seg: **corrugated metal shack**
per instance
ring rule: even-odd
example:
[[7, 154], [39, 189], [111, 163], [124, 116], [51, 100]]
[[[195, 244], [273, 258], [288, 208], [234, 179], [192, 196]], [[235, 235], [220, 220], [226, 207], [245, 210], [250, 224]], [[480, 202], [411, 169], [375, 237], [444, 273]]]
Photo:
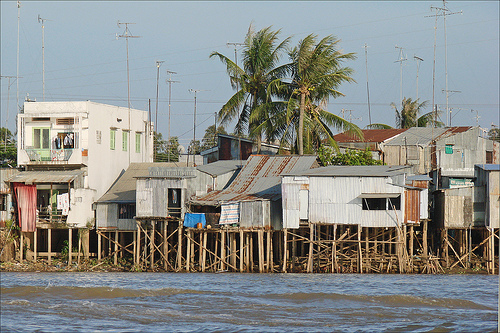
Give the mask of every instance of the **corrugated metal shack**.
[[10, 187], [6, 181], [11, 178], [16, 174], [20, 172], [16, 169], [10, 168], [0, 168], [0, 227], [5, 226], [5, 222], [12, 219], [11, 213], [12, 203], [12, 195], [10, 189]]
[[271, 227], [279, 231], [282, 227], [281, 184], [281, 175], [286, 173], [302, 171], [317, 167], [316, 156], [280, 156], [252, 155], [236, 178], [229, 187], [222, 191], [215, 191], [206, 195], [191, 200], [191, 206], [211, 206], [215, 212], [216, 207], [221, 207], [221, 223], [236, 224], [243, 228], [264, 227]]
[[484, 205], [479, 205], [477, 211], [484, 207], [485, 221], [485, 226], [496, 229], [499, 228], [500, 220], [500, 164], [483, 164], [475, 166], [475, 183], [476, 187], [479, 187], [479, 191], [484, 191]]
[[[419, 216], [408, 216], [405, 193], [409, 190], [405, 189], [406, 176], [410, 171], [410, 167], [400, 166], [330, 166], [302, 172], [285, 174], [282, 181], [283, 203], [283, 228], [297, 229], [302, 219], [315, 223], [359, 225], [363, 227], [394, 227], [410, 221], [419, 222]], [[419, 207], [420, 203], [417, 195], [410, 206]]]

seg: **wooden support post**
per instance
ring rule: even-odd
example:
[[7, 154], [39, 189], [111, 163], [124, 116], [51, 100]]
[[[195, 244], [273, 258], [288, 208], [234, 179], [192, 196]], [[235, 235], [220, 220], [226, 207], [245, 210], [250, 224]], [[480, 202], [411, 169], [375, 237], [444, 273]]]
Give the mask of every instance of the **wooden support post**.
[[292, 272], [295, 271], [295, 265], [297, 258], [296, 260], [297, 254], [297, 240], [295, 234], [293, 234], [292, 239], [292, 252], [291, 256], [292, 268], [291, 267]]
[[205, 268], [206, 262], [206, 256], [207, 238], [207, 230], [204, 230], [203, 233], [202, 252], [202, 257], [201, 268], [202, 272], [205, 272], [206, 266]]
[[337, 230], [337, 224], [334, 224], [333, 238], [332, 249], [332, 273], [334, 272], [338, 273], [339, 269], [338, 267], [337, 254], [336, 238]]
[[117, 265], [118, 263], [118, 246], [119, 234], [118, 230], [115, 230], [114, 235], [114, 254], [113, 259], [114, 265]]
[[98, 229], [97, 234], [97, 238], [98, 254], [98, 261], [100, 261], [102, 257], [102, 236], [100, 231]]
[[428, 224], [427, 220], [425, 220], [421, 222], [423, 223], [422, 227], [422, 239], [423, 255], [426, 260], [428, 257]]
[[258, 254], [259, 258], [258, 259], [259, 273], [265, 272], [264, 271], [264, 256], [263, 252], [264, 248], [263, 235], [263, 230], [261, 229], [259, 229], [257, 235], [258, 233]]
[[445, 227], [444, 230], [444, 237], [445, 243], [444, 254], [445, 256], [446, 266], [448, 269], [450, 265], [449, 260], [449, 245], [448, 228]]
[[52, 262], [52, 230], [50, 227], [48, 230], [48, 260], [49, 266]]
[[272, 241], [271, 243], [272, 233], [269, 229], [266, 233], [267, 235], [266, 254], [266, 263], [267, 261], [266, 268], [266, 272], [272, 272], [272, 268], [271, 251]]
[[236, 267], [236, 234], [235, 232], [231, 232], [229, 233], [230, 255], [230, 262], [233, 267]]
[[155, 221], [151, 221], [150, 240], [150, 264], [150, 269], [153, 270], [154, 268], [155, 248], [155, 231], [156, 225]]
[[34, 235], [34, 244], [33, 259], [36, 263], [37, 259], [37, 247], [38, 243], [37, 239], [38, 233], [37, 234], [37, 229], [35, 226]]
[[162, 224], [163, 226], [163, 254], [164, 252], [163, 258], [164, 264], [164, 268], [167, 272], [168, 268], [168, 254], [169, 250], [168, 237], [168, 224], [167, 220], [164, 220]]
[[226, 255], [226, 248], [225, 241], [226, 235], [225, 230], [221, 230], [221, 263], [220, 270], [223, 271], [226, 269], [226, 263], [225, 265]]
[[78, 266], [80, 266], [81, 258], [80, 251], [81, 253], [82, 247], [82, 239], [83, 238], [79, 237], [78, 244], [78, 255], [77, 262]]
[[287, 241], [287, 228], [283, 229], [283, 266], [282, 270], [285, 274], [287, 271], [287, 248], [288, 250]]
[[250, 271], [253, 272], [254, 270], [254, 262], [253, 247], [254, 249], [253, 242], [253, 231], [252, 231], [250, 232], [249, 233], [249, 259]]
[[133, 233], [133, 253], [134, 265], [136, 265], [138, 264], [137, 259], [137, 231], [134, 230]]
[[242, 229], [239, 230], [240, 246], [240, 253], [239, 268], [240, 272], [243, 272], [244, 270], [245, 252], [244, 254], [244, 234]]
[[177, 258], [177, 269], [179, 272], [182, 268], [182, 231], [183, 227], [179, 221], [178, 231]]
[[313, 253], [314, 229], [314, 224], [312, 223], [309, 224], [310, 229], [309, 238], [309, 249], [307, 265], [307, 271], [308, 273], [312, 273], [313, 271]]
[[191, 230], [189, 229], [187, 229], [187, 235], [186, 239], [187, 243], [186, 250], [187, 251], [186, 256], [186, 263], [185, 270], [188, 272], [190, 272], [190, 268], [191, 250]]
[[362, 228], [359, 224], [357, 230], [358, 249], [358, 273], [363, 273], [363, 266], [362, 249], [361, 236]]
[[251, 236], [250, 238], [251, 233], [249, 232], [245, 232], [245, 240], [246, 245], [245, 258], [246, 271], [249, 272], [251, 268], [250, 264], [251, 246]]
[[24, 234], [21, 230], [20, 235], [20, 242], [19, 251], [20, 261], [23, 261], [24, 257]]
[[409, 250], [410, 252], [409, 255], [409, 263], [410, 267], [409, 268], [411, 273], [413, 270], [413, 265], [414, 247], [414, 227], [412, 224], [410, 227]]
[[73, 256], [72, 247], [72, 228], [68, 228], [68, 266], [71, 266], [72, 262], [72, 254]]
[[137, 265], [141, 265], [141, 222], [138, 221], [137, 228]]

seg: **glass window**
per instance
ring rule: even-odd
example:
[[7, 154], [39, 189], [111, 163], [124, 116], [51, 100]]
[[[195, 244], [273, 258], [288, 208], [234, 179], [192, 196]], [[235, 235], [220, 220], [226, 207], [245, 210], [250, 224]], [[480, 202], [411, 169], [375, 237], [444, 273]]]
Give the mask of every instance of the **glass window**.
[[141, 133], [136, 133], [135, 136], [135, 151], [136, 153], [140, 153], [141, 151]]
[[128, 132], [126, 131], [122, 131], [122, 149], [123, 151], [127, 151], [128, 149]]
[[34, 128], [33, 133], [33, 146], [34, 148], [43, 149], [50, 149], [50, 129], [48, 128]]
[[401, 208], [401, 196], [399, 196], [395, 198], [388, 198], [388, 205], [389, 203], [388, 209], [391, 210], [400, 210]]
[[115, 150], [116, 138], [116, 130], [112, 129], [110, 131], [110, 148], [111, 150]]
[[386, 198], [363, 198], [362, 201], [363, 206], [362, 209], [365, 210], [386, 210]]

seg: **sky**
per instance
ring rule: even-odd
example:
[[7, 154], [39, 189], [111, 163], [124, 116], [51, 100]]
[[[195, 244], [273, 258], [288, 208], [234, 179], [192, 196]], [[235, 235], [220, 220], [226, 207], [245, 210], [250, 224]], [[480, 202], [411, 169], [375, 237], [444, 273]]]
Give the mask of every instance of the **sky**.
[[[16, 99], [18, 93], [20, 105], [28, 95], [31, 100], [43, 101], [42, 26], [37, 17], [44, 23], [45, 70], [45, 101], [66, 101], [85, 100], [127, 107], [127, 40], [116, 37], [125, 33], [125, 26], [117, 22], [129, 22], [130, 34], [139, 38], [129, 38], [130, 101], [133, 108], [152, 111], [152, 120], [158, 119], [157, 130], [168, 137], [168, 78], [179, 82], [172, 83], [170, 136], [178, 136], [181, 145], [187, 145], [193, 137], [195, 95], [191, 90], [196, 90], [196, 139], [201, 140], [206, 128], [215, 123], [214, 115], [233, 94], [225, 67], [220, 60], [208, 57], [214, 50], [234, 59], [234, 46], [226, 43], [242, 43], [251, 23], [257, 31], [268, 26], [280, 31], [280, 40], [291, 37], [290, 47], [297, 45], [301, 39], [312, 33], [322, 38], [331, 34], [340, 39], [343, 52], [355, 52], [358, 58], [344, 64], [354, 69], [355, 83], [344, 83], [338, 89], [346, 96], [328, 100], [327, 111], [342, 116], [364, 129], [371, 122], [395, 126], [395, 114], [390, 103], [400, 106], [401, 96], [417, 99], [417, 84], [419, 101], [429, 101], [424, 113], [432, 110], [434, 45], [436, 39], [434, 86], [434, 100], [440, 110], [446, 111], [446, 86], [448, 91], [448, 108], [453, 126], [480, 126], [487, 130], [493, 125], [499, 126], [499, 1], [450, 1], [446, 3], [449, 15], [436, 17], [431, 7], [443, 7], [443, 1], [167, 1], [21, 1], [19, 25], [19, 79], [16, 83], [17, 67], [18, 11], [16, 1], [4, 1], [0, 2], [1, 16], [1, 53], [0, 57], [1, 91], [1, 125], [15, 132]], [[165, 61], [160, 65], [158, 110], [156, 114], [157, 61]], [[226, 131], [232, 132], [235, 124], [227, 124]], [[441, 121], [450, 124], [444, 111]], [[241, 47], [237, 47], [237, 58], [241, 58]], [[166, 70], [176, 72], [169, 76]], [[282, 63], [288, 59], [283, 54]]]

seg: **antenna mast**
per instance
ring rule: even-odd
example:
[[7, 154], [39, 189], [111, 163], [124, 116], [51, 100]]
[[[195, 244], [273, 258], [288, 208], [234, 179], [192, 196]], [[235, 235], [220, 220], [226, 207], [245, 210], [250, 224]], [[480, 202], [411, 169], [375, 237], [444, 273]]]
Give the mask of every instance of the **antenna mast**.
[[176, 74], [178, 73], [168, 70], [167, 69], [167, 74], [169, 74], [169, 79], [166, 80], [169, 86], [169, 90], [168, 109], [168, 142], [167, 144], [168, 148], [167, 161], [170, 162], [170, 155], [171, 151], [170, 142], [170, 136], [171, 112], [171, 84], [181, 82], [179, 81], [174, 81], [170, 78], [172, 74]]
[[[19, 41], [20, 21], [20, 10], [21, 4], [19, 0], [17, 2], [18, 13], [17, 22], [17, 65], [16, 78], [19, 78], [19, 55], [20, 45]], [[16, 80], [16, 99], [17, 109], [16, 113], [21, 109], [19, 103], [19, 80]]]
[[364, 44], [365, 52], [365, 58], [366, 72], [366, 76], [367, 94], [368, 111], [369, 117], [369, 122], [370, 126], [372, 124], [371, 120], [371, 116], [370, 99], [369, 91], [368, 78], [368, 74], [367, 55], [367, 49], [368, 47], [366, 43]]
[[[196, 121], [197, 101], [197, 93], [203, 91], [207, 91], [205, 90], [201, 90], [189, 89], [189, 92], [194, 92], [194, 113], [193, 132], [193, 145], [194, 145], [196, 138]], [[193, 154], [193, 166], [195, 166], [195, 159], [194, 146], [193, 148], [192, 146], [191, 151]], [[189, 164], [189, 146], [188, 149], [188, 154], [187, 167]]]
[[[9, 111], [10, 93], [10, 88], [13, 83], [13, 81], [11, 85], [11, 78], [15, 78], [17, 81], [17, 77], [15, 76], [0, 76], [0, 78], [7, 78], [8, 80], [8, 88], [7, 103], [6, 110], [7, 108], [6, 114], [5, 125], [5, 129], [7, 130], [8, 124], [9, 115]], [[4, 152], [6, 151], [7, 141], [7, 132], [6, 130], [5, 132], [4, 145]], [[1, 111], [0, 113], [0, 127], [1, 125]]]
[[45, 21], [47, 21], [47, 19], [44, 19], [39, 16], [41, 15], [38, 15], [38, 22], [41, 23], [42, 27], [42, 85], [43, 101], [45, 101], [45, 65], [44, 46], [44, 35]]
[[402, 91], [403, 81], [403, 73], [402, 69], [403, 65], [403, 62], [407, 60], [405, 56], [403, 59], [403, 47], [398, 47], [396, 44], [395, 48], [400, 50], [399, 53], [399, 60], [395, 61], [400, 63], [400, 96], [401, 106], [403, 102], [403, 95]]
[[[129, 52], [128, 39], [131, 38], [138, 38], [142, 36], [135, 36], [131, 35], [128, 26], [130, 24], [136, 24], [134, 23], [127, 23], [118, 21], [117, 24], [119, 28], [121, 25], [125, 25], [125, 30], [123, 34], [121, 35], [117, 35], [117, 38], [125, 38], [126, 40], [127, 63], [127, 81], [128, 103], [128, 128], [130, 132], [131, 124], [131, 113], [130, 108], [131, 110], [130, 99], [130, 86], [129, 65]], [[126, 148], [129, 152], [129, 165], [131, 161], [131, 156], [130, 158], [131, 153], [129, 147]]]
[[413, 59], [417, 61], [417, 67], [416, 84], [416, 99], [418, 100], [419, 97], [418, 86], [419, 72], [420, 62], [424, 60], [423, 59], [415, 55], [414, 55]]
[[[158, 106], [159, 86], [159, 69], [161, 65], [164, 61], [160, 61], [158, 59], [156, 62], [157, 71], [156, 90], [156, 108], [155, 119], [154, 128], [155, 136], [157, 133], [157, 122], [158, 110]], [[155, 139], [154, 142], [154, 148], [153, 146], [154, 152], [154, 159], [152, 160], [156, 161], [156, 152]]]

